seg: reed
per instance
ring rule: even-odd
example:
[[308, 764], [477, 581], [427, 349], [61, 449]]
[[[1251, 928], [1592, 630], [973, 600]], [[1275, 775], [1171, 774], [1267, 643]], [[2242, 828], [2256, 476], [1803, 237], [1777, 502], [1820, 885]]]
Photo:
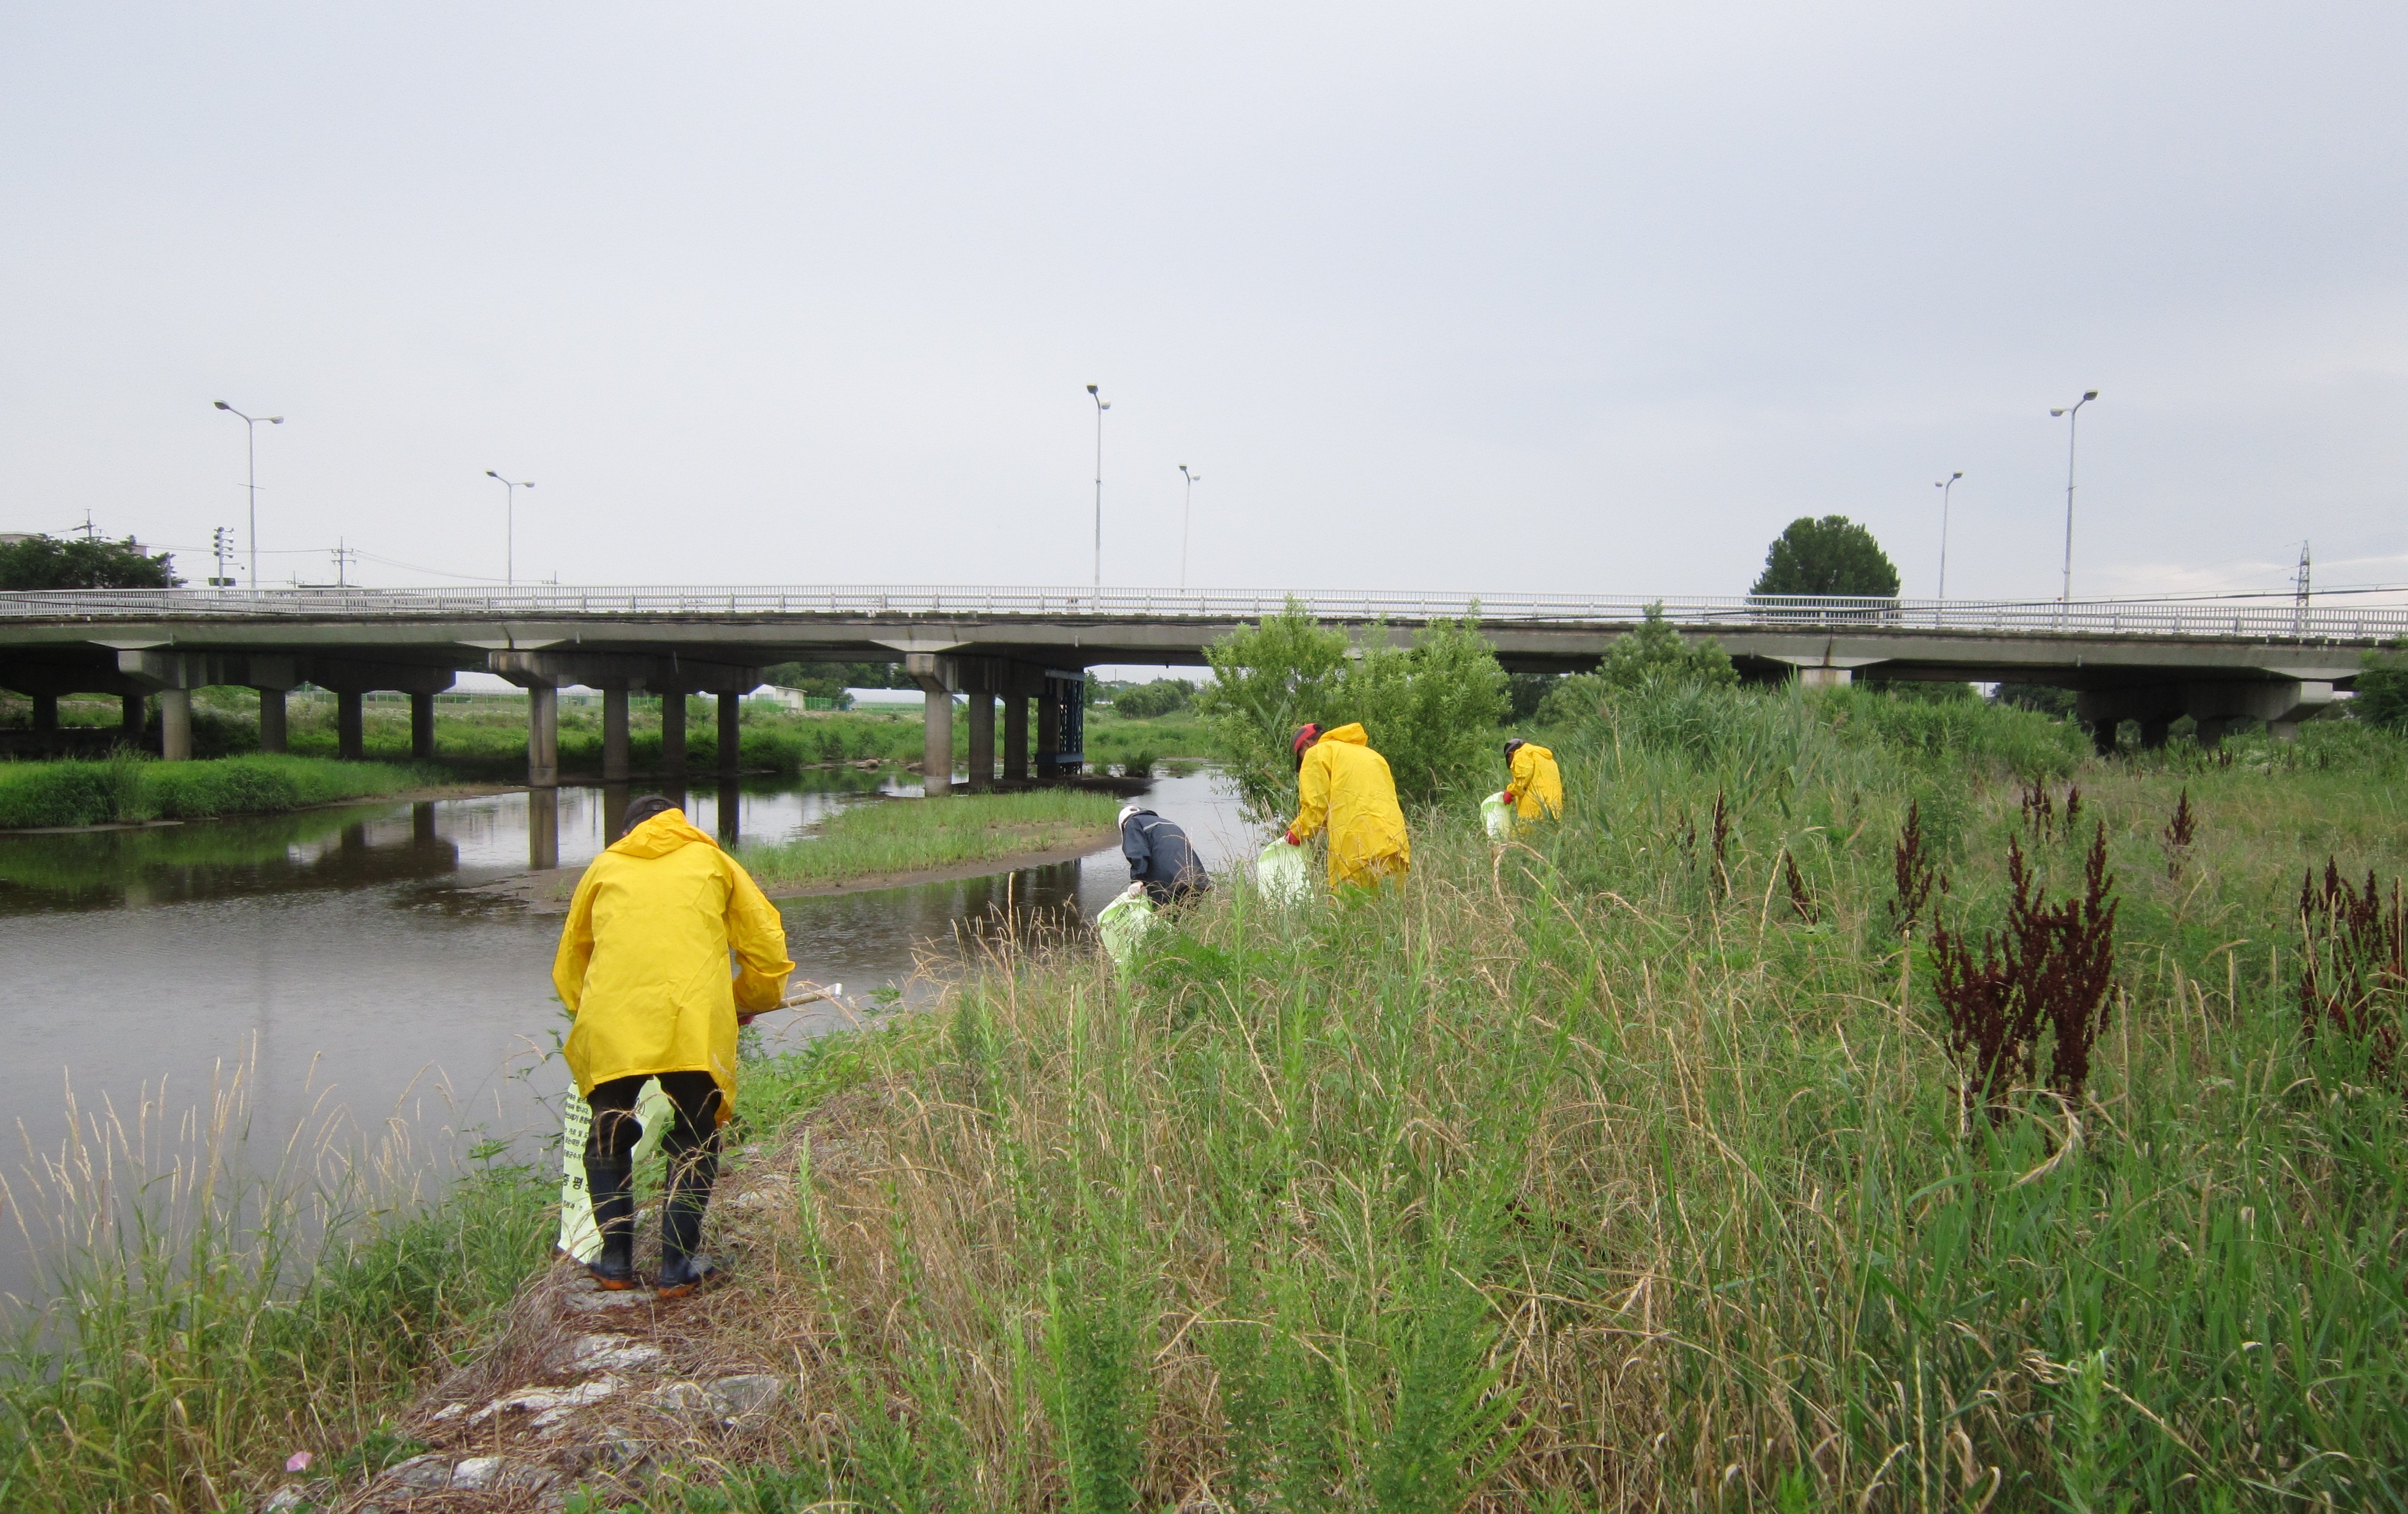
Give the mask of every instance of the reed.
[[29, 1152], [23, 1171], [0, 1188], [32, 1269], [32, 1296], [10, 1300], [0, 1342], [0, 1507], [28, 1514], [241, 1508], [295, 1450], [357, 1468], [407, 1451], [389, 1423], [417, 1375], [452, 1360], [546, 1250], [541, 1192], [527, 1169], [487, 1162], [436, 1196], [420, 1189], [431, 1167], [397, 1132], [364, 1143], [337, 1111], [324, 1110], [277, 1150], [250, 1145], [248, 1070], [236, 1069], [201, 1106], [177, 1110], [154, 1092], [132, 1110], [69, 1107], [70, 1135], [57, 1151]]
[[[821, 1417], [763, 1433], [734, 1457], [672, 1468], [629, 1508], [798, 1508], [827, 1498], [894, 1509], [1429, 1509], [2396, 1507], [2408, 1497], [2408, 1375], [2392, 1259], [2408, 1238], [2408, 1154], [2398, 1092], [2300, 1034], [2298, 823], [2316, 803], [2366, 866], [2399, 867], [2403, 834], [2383, 783], [2333, 777], [2362, 815], [2238, 766], [2188, 775], [2126, 762], [2082, 767], [2081, 833], [2032, 836], [2012, 762], [1848, 736], [1805, 702], [1764, 702], [1701, 739], [1679, 710], [1647, 712], [1577, 747], [1562, 825], [1496, 852], [1461, 819], [1424, 816], [1401, 890], [1284, 911], [1233, 885], [1187, 913], [1125, 978], [1075, 943], [1001, 941], [930, 1035], [858, 1046], [869, 1063], [840, 1094], [781, 1102], [774, 1070], [752, 1075], [767, 1166], [792, 1184], [794, 1203], [728, 1224], [741, 1287], [714, 1319], [746, 1355], [796, 1364]], [[1898, 836], [1917, 816], [1908, 889], [1944, 868], [1952, 929], [2022, 929], [2068, 993], [2042, 1037], [2082, 1035], [2086, 1064], [2013, 1072], [2008, 1119], [1966, 1121], [1930, 946], [1899, 939]], [[2190, 867], [2168, 878], [2158, 833], [2184, 780], [2201, 817]], [[1781, 900], [1792, 864], [1814, 879], [1813, 922]]]

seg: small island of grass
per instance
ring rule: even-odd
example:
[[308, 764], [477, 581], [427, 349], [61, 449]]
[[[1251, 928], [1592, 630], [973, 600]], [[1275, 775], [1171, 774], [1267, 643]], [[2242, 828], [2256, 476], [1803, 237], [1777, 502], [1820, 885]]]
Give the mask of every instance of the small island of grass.
[[0, 763], [0, 830], [78, 827], [285, 812], [346, 800], [379, 798], [457, 782], [442, 771], [423, 766], [266, 754], [171, 763], [124, 753], [109, 759]]
[[936, 802], [902, 801], [860, 804], [829, 816], [811, 835], [789, 842], [744, 847], [739, 858], [767, 893], [788, 895], [828, 890], [923, 880], [928, 874], [985, 872], [1071, 858], [1113, 844], [1119, 798], [1109, 793], [1057, 789], [997, 794], [960, 795]]

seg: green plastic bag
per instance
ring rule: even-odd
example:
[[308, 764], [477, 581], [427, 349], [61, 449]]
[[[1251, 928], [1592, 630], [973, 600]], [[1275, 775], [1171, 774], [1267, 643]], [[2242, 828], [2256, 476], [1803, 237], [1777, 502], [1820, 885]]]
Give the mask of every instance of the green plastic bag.
[[1312, 879], [1303, 847], [1290, 846], [1283, 840], [1274, 842], [1264, 850], [1256, 864], [1255, 875], [1257, 886], [1264, 895], [1277, 904], [1285, 906], [1302, 903], [1312, 894]]
[[1156, 922], [1154, 906], [1139, 885], [1132, 888], [1105, 907], [1096, 919], [1096, 931], [1115, 966], [1125, 971], [1141, 948], [1145, 938]]
[[1484, 825], [1488, 838], [1497, 842], [1506, 842], [1512, 838], [1515, 821], [1514, 808], [1507, 804], [1503, 790], [1484, 798], [1480, 807]]
[[[591, 1263], [599, 1255], [601, 1241], [594, 1217], [582, 1159], [588, 1141], [592, 1118], [590, 1106], [572, 1084], [564, 1096], [563, 1170], [557, 1250], [580, 1263]], [[647, 1080], [639, 1093], [635, 1111], [643, 1132], [630, 1160], [639, 1161], [659, 1150], [674, 1118], [674, 1107], [656, 1078]]]

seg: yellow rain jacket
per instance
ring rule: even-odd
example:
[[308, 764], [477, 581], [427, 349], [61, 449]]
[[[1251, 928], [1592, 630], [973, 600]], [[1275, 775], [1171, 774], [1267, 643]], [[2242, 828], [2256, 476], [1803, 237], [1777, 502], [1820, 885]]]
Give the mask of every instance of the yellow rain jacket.
[[1515, 750], [1511, 761], [1509, 788], [1515, 800], [1518, 819], [1525, 821], [1559, 817], [1562, 808], [1563, 790], [1558, 767], [1551, 750], [1526, 741]]
[[1388, 763], [1369, 746], [1365, 728], [1357, 721], [1326, 732], [1305, 752], [1298, 777], [1300, 809], [1289, 831], [1299, 840], [1309, 840], [1326, 826], [1329, 832], [1327, 875], [1331, 885], [1376, 883], [1384, 878], [1402, 874], [1410, 866], [1410, 842]]
[[[740, 865], [674, 808], [647, 820], [595, 859], [577, 886], [556, 955], [552, 981], [575, 1021], [564, 1051], [581, 1095], [616, 1078], [707, 1069], [720, 1087], [719, 1120], [723, 1124], [734, 1112], [737, 1013], [776, 1008], [791, 970], [781, 917]], [[742, 968], [731, 982], [727, 954], [732, 947]]]

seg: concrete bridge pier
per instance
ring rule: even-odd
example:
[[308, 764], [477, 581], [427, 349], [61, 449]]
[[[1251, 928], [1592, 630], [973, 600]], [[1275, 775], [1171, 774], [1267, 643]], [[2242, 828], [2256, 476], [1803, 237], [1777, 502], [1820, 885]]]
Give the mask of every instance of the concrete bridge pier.
[[672, 781], [681, 781], [687, 769], [687, 693], [681, 688], [665, 690], [661, 694], [662, 764], [664, 772]]
[[[551, 798], [548, 792], [556, 788], [559, 777], [558, 759], [557, 689], [546, 683], [528, 685], [528, 785], [533, 789], [545, 792], [540, 797]], [[553, 863], [530, 865], [557, 865], [556, 807], [552, 807]]]
[[162, 730], [162, 759], [167, 761], [189, 761], [192, 754], [191, 691], [181, 688], [161, 689], [159, 695]]
[[260, 688], [256, 690], [259, 700], [258, 736], [260, 750], [265, 753], [285, 753], [288, 750], [288, 721], [287, 691], [280, 688]]
[[355, 762], [364, 758], [364, 692], [356, 689], [337, 690], [337, 758]]
[[137, 688], [129, 688], [121, 693], [121, 737], [129, 745], [138, 747], [142, 744], [147, 730], [148, 696], [146, 692]]
[[32, 716], [32, 729], [38, 734], [55, 733], [58, 728], [59, 694], [52, 693], [36, 693], [31, 696], [33, 702]]
[[991, 792], [994, 786], [995, 760], [995, 696], [981, 690], [970, 694], [968, 705], [968, 787], [973, 792]]
[[[532, 650], [510, 649], [488, 652], [489, 670], [528, 690], [530, 701], [530, 785], [553, 786], [558, 782], [556, 690], [577, 684], [604, 691], [606, 783], [629, 778], [627, 717], [629, 692], [639, 688], [663, 692], [664, 759], [673, 776], [681, 778], [686, 764], [685, 699], [690, 692], [719, 693], [720, 773], [732, 778], [740, 762], [740, 696], [761, 683], [760, 668], [691, 661], [681, 657], [630, 653]], [[614, 727], [617, 732], [617, 757], [612, 755]]]
[[723, 779], [733, 779], [740, 771], [741, 750], [740, 707], [741, 693], [733, 692], [721, 692], [717, 697], [717, 727], [718, 770]]
[[605, 784], [625, 784], [630, 775], [629, 692], [624, 683], [603, 688], [603, 736], [602, 778]]
[[908, 652], [903, 661], [904, 671], [924, 693], [924, 725], [923, 780], [924, 797], [946, 796], [952, 793], [953, 756], [953, 692], [961, 675], [954, 659], [926, 652]]
[[1029, 695], [1015, 689], [1004, 695], [1004, 727], [1003, 777], [1009, 780], [1024, 781], [1028, 778]]
[[432, 692], [410, 691], [411, 755], [414, 759], [426, 760], [435, 756], [435, 695]]

